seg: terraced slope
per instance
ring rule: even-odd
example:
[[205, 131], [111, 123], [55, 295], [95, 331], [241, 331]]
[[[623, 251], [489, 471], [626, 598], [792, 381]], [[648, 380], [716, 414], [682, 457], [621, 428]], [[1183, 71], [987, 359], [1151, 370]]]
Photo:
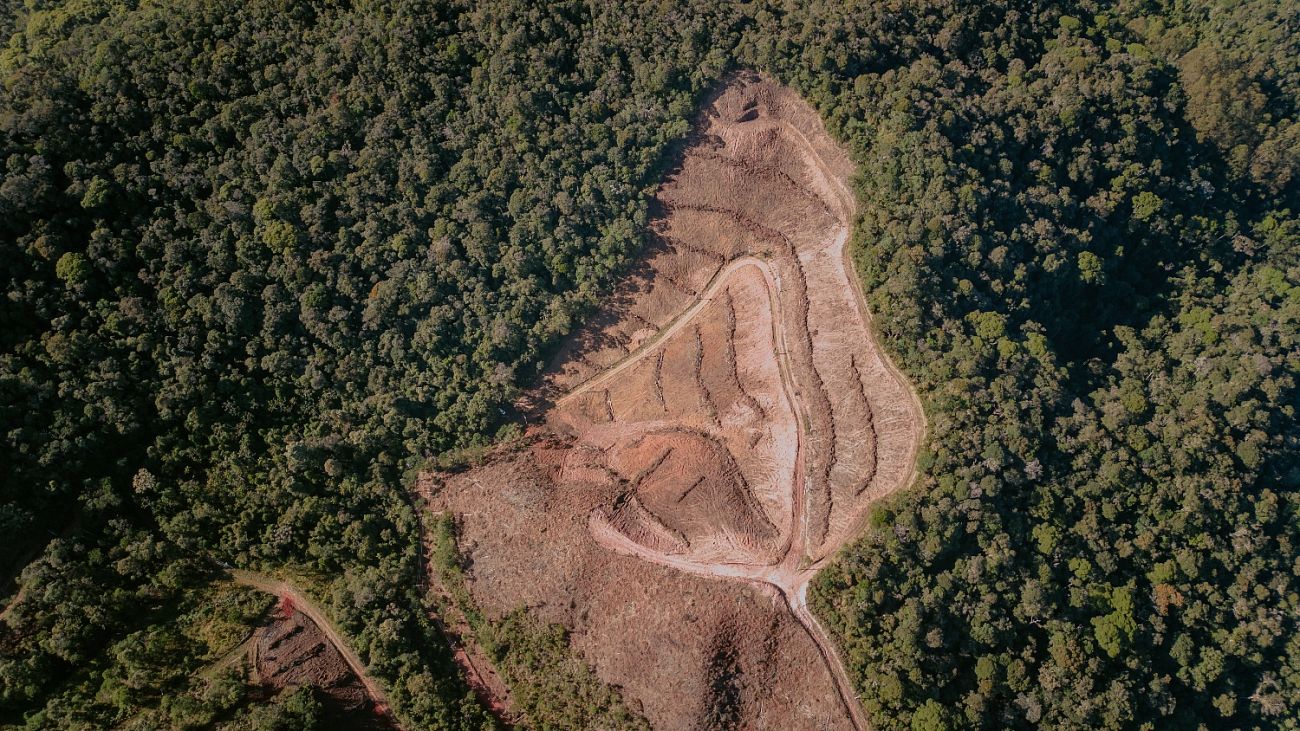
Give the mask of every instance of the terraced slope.
[[[847, 157], [832, 144], [813, 111], [792, 92], [756, 75], [738, 75], [710, 101], [679, 167], [658, 192], [657, 241], [642, 265], [617, 291], [604, 311], [565, 345], [533, 404], [533, 447], [462, 476], [449, 476], [434, 502], [463, 516], [463, 533], [471, 544], [476, 589], [489, 605], [568, 603], [571, 610], [552, 613], [571, 628], [601, 674], [640, 701], [654, 725], [671, 729], [699, 723], [750, 728], [866, 727], [833, 644], [805, 606], [806, 585], [837, 549], [856, 536], [871, 501], [907, 485], [925, 423], [915, 395], [876, 346], [844, 249], [853, 212]], [[620, 651], [620, 626], [651, 649], [652, 681], [634, 678]], [[739, 580], [706, 590], [714, 607], [698, 608], [687, 576]], [[631, 584], [654, 584], [645, 606], [628, 597]], [[782, 667], [791, 658], [805, 658], [825, 674]], [[669, 703], [685, 697], [695, 716], [670, 712]], [[701, 633], [689, 627], [703, 613], [712, 630]], [[726, 724], [710, 715], [718, 707], [732, 708]], [[732, 610], [737, 591], [755, 605]]]

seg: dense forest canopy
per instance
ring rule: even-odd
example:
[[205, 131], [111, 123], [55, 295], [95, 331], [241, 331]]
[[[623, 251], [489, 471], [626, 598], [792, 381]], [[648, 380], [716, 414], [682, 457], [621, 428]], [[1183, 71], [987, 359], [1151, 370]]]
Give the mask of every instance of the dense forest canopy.
[[1295, 728], [1300, 714], [1300, 432], [1296, 425], [1300, 322], [1300, 9], [1294, 1], [910, 2], [368, 2], [9, 0], [0, 4], [0, 157], [0, 279], [1, 534], [6, 595], [23, 591], [0, 625], [0, 724], [98, 729], [127, 721], [192, 728], [223, 722], [220, 694], [177, 680], [148, 693], [173, 650], [163, 639], [219, 562], [308, 574], [410, 728], [482, 728], [493, 723], [467, 692], [421, 605], [417, 582], [418, 522], [406, 495], [413, 469], [511, 430], [510, 402], [639, 251], [648, 200], [703, 94], [735, 67], [756, 68], [800, 89], [859, 163], [856, 255], [883, 343], [921, 391], [931, 426], [916, 489], [874, 509], [871, 532], [819, 582], [814, 603], [839, 637], [869, 713], [878, 728]]

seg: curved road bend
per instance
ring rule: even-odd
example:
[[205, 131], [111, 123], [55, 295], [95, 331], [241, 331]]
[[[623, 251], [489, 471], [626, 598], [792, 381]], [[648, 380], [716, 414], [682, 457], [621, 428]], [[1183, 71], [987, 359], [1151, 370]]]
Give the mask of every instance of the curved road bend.
[[[803, 519], [805, 496], [802, 470], [797, 468], [792, 487], [790, 520], [785, 553], [781, 560], [769, 566], [738, 563], [705, 563], [652, 551], [626, 537], [593, 514], [589, 519], [589, 526], [596, 541], [610, 550], [689, 573], [713, 578], [736, 579], [773, 586], [780, 592], [792, 614], [809, 636], [831, 675], [838, 695], [854, 728], [863, 731], [871, 729], [833, 640], [807, 607], [806, 594], [809, 581], [825, 563], [825, 559], [801, 570], [799, 566], [805, 553]], [[616, 365], [583, 383], [555, 402], [557, 406], [599, 386], [625, 369], [633, 366], [688, 323], [726, 285], [733, 274], [746, 266], [755, 266], [763, 275], [772, 312], [772, 344], [779, 354], [778, 364], [784, 395], [796, 420], [797, 451], [796, 465], [803, 464], [803, 432], [806, 421], [794, 394], [778, 281], [766, 262], [756, 257], [746, 256], [734, 260], [717, 272], [695, 303]], [[836, 244], [842, 247], [848, 232], [846, 228], [841, 230]]]
[[285, 581], [260, 573], [239, 569], [229, 569], [228, 572], [232, 580], [239, 584], [270, 594], [289, 597], [295, 607], [314, 622], [328, 638], [360, 681], [375, 704], [385, 709], [389, 708], [385, 695], [379, 686], [368, 674], [365, 666], [317, 605], [293, 585]]

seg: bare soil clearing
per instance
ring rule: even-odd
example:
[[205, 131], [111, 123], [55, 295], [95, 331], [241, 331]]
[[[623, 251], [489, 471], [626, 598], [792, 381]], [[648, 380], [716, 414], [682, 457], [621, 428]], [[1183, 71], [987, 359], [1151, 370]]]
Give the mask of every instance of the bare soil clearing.
[[291, 584], [257, 573], [232, 569], [231, 576], [235, 582], [281, 597], [281, 605], [267, 622], [256, 631], [248, 644], [254, 679], [261, 685], [275, 690], [310, 685], [322, 691], [339, 728], [394, 729], [381, 689], [365, 674], [365, 667], [329, 623], [317, 606]]
[[857, 535], [870, 502], [910, 483], [924, 421], [916, 395], [878, 349], [844, 250], [854, 203], [846, 185], [851, 163], [828, 137], [814, 111], [790, 90], [755, 75], [738, 75], [709, 102], [680, 165], [658, 192], [657, 244], [600, 315], [564, 345], [542, 388], [529, 397], [531, 444], [466, 473], [437, 476], [429, 501], [458, 515], [474, 598], [490, 613], [524, 604], [572, 629], [574, 643], [605, 681], [616, 685], [658, 728], [867, 728], [834, 643], [806, 607], [807, 584], [835, 551]]
[[[477, 642], [470, 623], [447, 588], [434, 579], [433, 557], [435, 549], [434, 541], [426, 527], [426, 523], [421, 522], [420, 529], [422, 590], [429, 601], [428, 617], [451, 647], [453, 660], [482, 705], [507, 728], [514, 728], [521, 721], [515, 711], [509, 688]], [[417, 500], [429, 495], [432, 487], [430, 475], [424, 474], [415, 486], [413, 498]]]

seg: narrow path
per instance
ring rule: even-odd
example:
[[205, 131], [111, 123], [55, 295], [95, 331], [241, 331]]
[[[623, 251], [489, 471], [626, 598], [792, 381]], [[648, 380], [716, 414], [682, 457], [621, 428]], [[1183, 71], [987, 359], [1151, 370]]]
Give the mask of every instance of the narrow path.
[[[480, 701], [505, 728], [512, 728], [518, 725], [520, 719], [515, 712], [508, 686], [477, 642], [472, 628], [462, 609], [441, 581], [434, 579], [430, 567], [434, 547], [422, 515], [418, 523], [418, 532], [421, 549], [419, 556], [420, 588], [427, 598], [432, 594], [439, 611], [429, 608], [427, 614], [451, 648], [453, 660], [464, 674], [471, 689]], [[417, 504], [430, 505], [432, 497], [427, 486], [418, 483], [411, 496]], [[440, 616], [440, 611], [447, 616]]]
[[847, 671], [841, 660], [837, 646], [829, 634], [808, 608], [806, 598], [808, 581], [804, 580], [793, 594], [784, 594], [792, 613], [812, 639], [832, 676], [841, 700], [849, 714], [855, 728], [865, 731], [872, 728], [866, 716]]
[[[257, 632], [257, 627], [250, 627], [239, 642], [201, 670], [199, 676], [207, 678], [214, 678], [223, 670], [235, 665], [248, 657], [254, 646], [253, 641]], [[256, 663], [253, 663], [255, 672]]]
[[647, 339], [622, 359], [599, 374], [581, 383], [555, 401], [553, 406], [557, 407], [574, 399], [590, 390], [600, 387], [622, 371], [636, 364], [659, 344], [670, 337], [691, 321], [698, 312], [712, 302], [713, 298], [727, 283], [733, 273], [747, 266], [757, 266], [770, 283], [772, 275], [766, 262], [754, 256], [744, 256], [732, 260], [713, 275], [703, 292], [696, 296], [696, 301], [687, 309], [678, 314], [663, 328]]
[[364, 687], [374, 703], [384, 709], [389, 708], [385, 695], [377, 683], [368, 675], [366, 667], [352, 650], [318, 606], [292, 584], [261, 573], [238, 569], [229, 569], [230, 579], [239, 584], [278, 596], [286, 596], [290, 598], [295, 607], [315, 623], [328, 638]]
[[[514, 714], [508, 686], [496, 671], [491, 661], [483, 655], [475, 642], [472, 629], [450, 595], [439, 585], [434, 590], [438, 595], [439, 606], [446, 609], [453, 627], [442, 619], [437, 612], [430, 611], [429, 616], [436, 628], [448, 642], [452, 650], [453, 660], [464, 674], [471, 689], [485, 708], [507, 728], [516, 726], [520, 719]], [[457, 616], [450, 616], [454, 610]]]

